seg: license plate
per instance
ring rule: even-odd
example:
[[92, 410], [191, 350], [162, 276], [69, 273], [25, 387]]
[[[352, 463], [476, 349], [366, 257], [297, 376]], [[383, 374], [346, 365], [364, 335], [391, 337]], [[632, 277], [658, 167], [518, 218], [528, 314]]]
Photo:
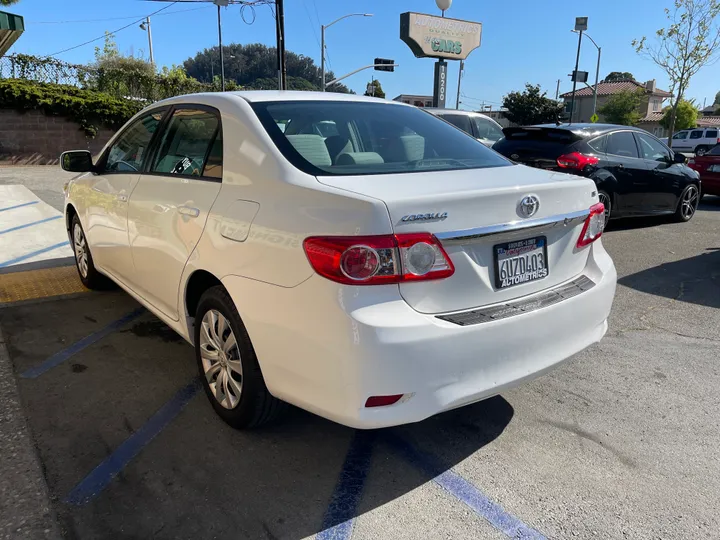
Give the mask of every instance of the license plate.
[[533, 238], [500, 244], [494, 246], [495, 276], [495, 284], [497, 289], [503, 289], [513, 286], [538, 280], [547, 277], [549, 271], [547, 259], [547, 240], [545, 236]]

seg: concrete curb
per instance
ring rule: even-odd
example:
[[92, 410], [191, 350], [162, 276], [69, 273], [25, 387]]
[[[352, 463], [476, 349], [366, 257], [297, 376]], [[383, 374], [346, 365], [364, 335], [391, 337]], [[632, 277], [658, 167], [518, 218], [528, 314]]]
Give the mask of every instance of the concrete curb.
[[10, 540], [61, 539], [60, 529], [50, 502], [49, 492], [43, 475], [41, 465], [35, 449], [30, 431], [21, 407], [17, 385], [13, 374], [12, 363], [0, 328], [0, 540]]

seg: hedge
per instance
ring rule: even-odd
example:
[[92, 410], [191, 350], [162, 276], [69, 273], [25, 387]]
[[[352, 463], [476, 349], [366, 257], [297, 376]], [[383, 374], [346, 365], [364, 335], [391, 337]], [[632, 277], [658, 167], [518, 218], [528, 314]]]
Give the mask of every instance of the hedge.
[[79, 124], [88, 137], [94, 137], [101, 126], [116, 130], [126, 123], [130, 118], [145, 106], [145, 102], [119, 98], [103, 93], [67, 85], [34, 82], [21, 79], [0, 79], [0, 108], [19, 110], [40, 110], [49, 116], [62, 116]]

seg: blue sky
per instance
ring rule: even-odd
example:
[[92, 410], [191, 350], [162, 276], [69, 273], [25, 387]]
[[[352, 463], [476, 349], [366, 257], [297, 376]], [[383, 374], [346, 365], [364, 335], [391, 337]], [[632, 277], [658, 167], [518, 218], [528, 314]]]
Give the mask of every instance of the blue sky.
[[[601, 2], [580, 2], [576, 0], [518, 0], [513, 3], [481, 0], [455, 0], [446, 16], [483, 23], [482, 46], [469, 56], [462, 84], [462, 108], [476, 109], [483, 103], [497, 107], [507, 92], [523, 88], [526, 82], [538, 83], [554, 97], [557, 79], [561, 79], [561, 93], [572, 89], [567, 75], [573, 68], [578, 37], [570, 32], [576, 16], [589, 16], [589, 34], [603, 49], [600, 73], [601, 78], [611, 71], [631, 71], [640, 82], [656, 78], [660, 89], [669, 88], [664, 73], [649, 60], [638, 56], [629, 44], [633, 38], [654, 35], [655, 30], [665, 25], [663, 8], [672, 4], [671, 0], [605, 0]], [[432, 94], [433, 59], [416, 59], [399, 37], [399, 14], [408, 11], [438, 14], [434, 0], [286, 0], [286, 19], [287, 49], [313, 58], [319, 64], [319, 26], [352, 11], [374, 13], [373, 18], [355, 17], [341, 21], [326, 32], [329, 62], [336, 75], [344, 74], [370, 62], [376, 57], [393, 58], [400, 66], [395, 73], [374, 72], [390, 98], [400, 93]], [[68, 2], [53, 0], [22, 0], [9, 10], [24, 16], [27, 29], [12, 51], [47, 55], [76, 45], [133, 22], [132, 18], [126, 19], [46, 24], [50, 22], [142, 16], [161, 8], [165, 4], [135, 0], [75, 0]], [[216, 9], [213, 5], [179, 2], [152, 19], [155, 60], [160, 65], [179, 64], [198, 51], [217, 44]], [[239, 5], [223, 9], [223, 42], [275, 44], [274, 21], [267, 5], [255, 9], [255, 23], [248, 25], [241, 19]], [[710, 103], [720, 87], [720, 67], [720, 63], [704, 68], [693, 80], [687, 94], [701, 105], [706, 97]], [[147, 34], [134, 25], [115, 35], [121, 51], [147, 54]], [[100, 41], [59, 55], [62, 60], [80, 63], [90, 62]], [[590, 72], [590, 82], [594, 80], [597, 50], [585, 39], [579, 68]], [[366, 71], [348, 78], [345, 83], [359, 93], [363, 91], [372, 73]], [[458, 62], [451, 62], [448, 106], [454, 105], [457, 85]], [[246, 19], [252, 19], [251, 11], [245, 10]]]

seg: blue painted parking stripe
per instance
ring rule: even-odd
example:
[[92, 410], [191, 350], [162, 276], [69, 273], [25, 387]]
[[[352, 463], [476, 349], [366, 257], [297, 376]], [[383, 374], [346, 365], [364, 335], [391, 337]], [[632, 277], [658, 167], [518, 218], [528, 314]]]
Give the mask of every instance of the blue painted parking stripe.
[[507, 512], [498, 504], [491, 500], [477, 488], [458, 474], [445, 466], [435, 458], [418, 450], [402, 438], [392, 435], [387, 435], [386, 441], [401, 455], [416, 466], [426, 475], [433, 478], [433, 481], [490, 523], [495, 528], [511, 538], [517, 538], [539, 540], [545, 540], [545, 535], [525, 524], [521, 520]]
[[11, 228], [0, 231], [0, 234], [3, 234], [30, 227], [36, 225], [59, 219], [63, 216], [58, 215], [51, 217], [47, 218], [37, 221], [21, 225]]
[[322, 530], [316, 536], [316, 540], [349, 540], [352, 534], [356, 512], [362, 493], [367, 473], [370, 467], [375, 435], [372, 431], [356, 431], [347, 454], [337, 483], [323, 521]]
[[60, 243], [28, 253], [10, 260], [5, 261], [0, 264], [0, 268], [12, 265], [22, 261], [47, 252], [66, 246], [70, 246], [68, 241], [63, 241], [65, 242]]
[[139, 308], [111, 323], [102, 329], [94, 333], [89, 335], [65, 349], [53, 355], [42, 363], [35, 367], [29, 369], [20, 375], [21, 378], [33, 379], [38, 377], [53, 368], [64, 362], [79, 352], [117, 330], [134, 319], [145, 313], [145, 308]]
[[168, 402], [159, 409], [144, 425], [127, 439], [76, 486], [67, 496], [64, 502], [75, 505], [84, 505], [100, 494], [110, 483], [117, 474], [176, 417], [195, 395], [201, 386], [199, 379], [195, 380], [183, 388]]
[[37, 201], [33, 201], [16, 205], [14, 206], [4, 208], [0, 208], [0, 212], [8, 211], [11, 210], [28, 206], [33, 205], [39, 203], [39, 201], [35, 200]]

